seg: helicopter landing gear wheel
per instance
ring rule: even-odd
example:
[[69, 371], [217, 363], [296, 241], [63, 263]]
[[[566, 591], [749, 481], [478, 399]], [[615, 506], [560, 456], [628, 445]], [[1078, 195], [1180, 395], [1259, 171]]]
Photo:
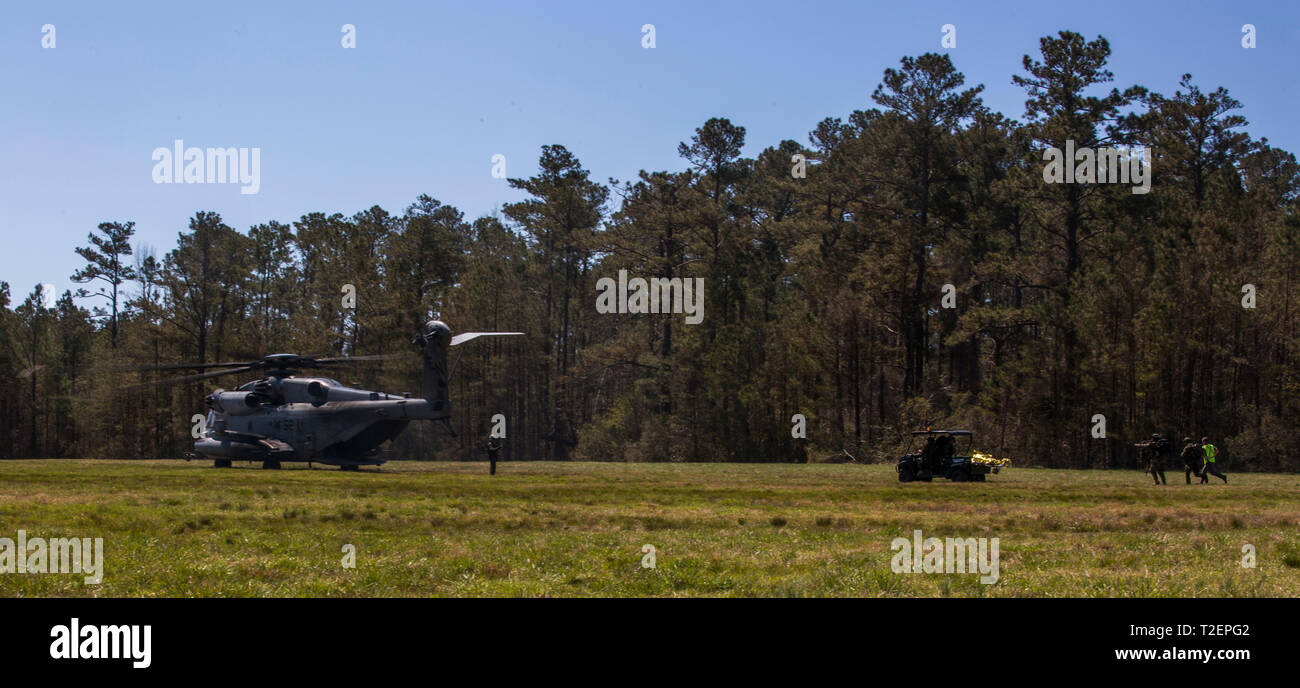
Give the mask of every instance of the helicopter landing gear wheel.
[[231, 461], [228, 459], [218, 459], [214, 461], [214, 468], [231, 468]]
[[263, 469], [268, 469], [277, 470], [281, 468], [280, 462], [273, 460], [264, 460], [262, 465]]

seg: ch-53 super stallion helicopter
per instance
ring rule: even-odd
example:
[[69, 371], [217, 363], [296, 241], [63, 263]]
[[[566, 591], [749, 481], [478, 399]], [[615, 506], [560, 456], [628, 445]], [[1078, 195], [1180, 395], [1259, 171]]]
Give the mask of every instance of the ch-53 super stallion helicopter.
[[523, 335], [519, 332], [467, 332], [452, 336], [450, 327], [437, 320], [427, 322], [422, 334], [412, 339], [424, 355], [420, 398], [350, 388], [331, 378], [302, 375], [303, 370], [321, 369], [340, 364], [391, 359], [403, 354], [326, 358], [317, 358], [288, 354], [274, 354], [255, 361], [164, 366], [154, 370], [213, 369], [218, 370], [137, 385], [187, 382], [252, 371], [266, 371], [266, 376], [231, 390], [218, 389], [204, 399], [209, 411], [204, 435], [195, 442], [194, 453], [186, 458], [204, 457], [213, 459], [215, 467], [228, 468], [233, 460], [262, 461], [263, 468], [278, 469], [283, 461], [314, 462], [340, 466], [342, 470], [357, 470], [360, 465], [381, 465], [378, 446], [395, 437], [413, 420], [442, 420], [450, 430], [451, 402], [448, 397], [448, 384], [460, 358], [447, 370], [448, 349], [482, 336]]

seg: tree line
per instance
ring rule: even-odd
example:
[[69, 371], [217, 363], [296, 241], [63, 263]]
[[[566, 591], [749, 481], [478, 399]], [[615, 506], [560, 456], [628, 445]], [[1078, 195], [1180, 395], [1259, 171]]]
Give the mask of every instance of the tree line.
[[[1025, 465], [1104, 467], [1135, 466], [1133, 443], [1152, 434], [1211, 436], [1235, 470], [1300, 469], [1300, 377], [1297, 365], [1300, 170], [1294, 156], [1246, 133], [1242, 105], [1223, 88], [1203, 89], [1187, 74], [1172, 95], [1112, 84], [1108, 41], [1065, 31], [1045, 38], [1012, 79], [1027, 97], [1021, 120], [990, 111], [945, 53], [907, 57], [885, 72], [866, 109], [817, 122], [804, 143], [785, 139], [746, 159], [746, 128], [724, 118], [708, 119], [678, 146], [682, 168], [601, 183], [563, 145], [543, 145], [535, 175], [507, 180], [527, 197], [477, 220], [424, 194], [398, 215], [376, 206], [350, 216], [314, 212], [237, 231], [212, 212], [197, 212], [166, 253], [133, 243], [132, 221], [105, 221], [75, 250], [86, 264], [70, 277], [82, 286], [45, 307], [39, 287], [22, 298], [0, 284], [0, 457], [176, 457], [189, 448], [192, 417], [210, 388], [246, 379], [121, 389], [173, 374], [139, 368], [252, 358], [283, 351], [324, 356], [404, 352], [423, 321], [437, 316], [457, 330], [520, 330], [527, 335], [468, 344], [452, 384], [455, 438], [433, 425], [409, 428], [390, 448], [394, 458], [480, 458], [493, 415], [508, 419], [502, 459], [803, 461], [844, 455], [886, 461], [917, 427], [962, 426], [976, 431], [976, 447]], [[598, 314], [596, 282], [622, 271], [644, 278], [703, 278], [706, 298], [703, 322], [687, 325], [681, 314]], [[1044, 150], [1142, 147], [1149, 152], [1150, 193], [1119, 184], [1045, 182]], [[366, 388], [418, 392], [418, 356], [330, 374]], [[795, 415], [804, 417], [807, 437], [797, 437]]]

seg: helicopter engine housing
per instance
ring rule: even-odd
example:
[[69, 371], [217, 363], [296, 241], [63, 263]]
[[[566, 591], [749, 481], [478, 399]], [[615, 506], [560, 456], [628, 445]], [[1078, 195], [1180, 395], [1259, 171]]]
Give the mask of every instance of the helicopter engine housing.
[[229, 392], [218, 390], [209, 397], [211, 407], [215, 410], [228, 415], [237, 416], [249, 415], [258, 410], [260, 403], [256, 395], [250, 392], [241, 392], [233, 391]]
[[325, 403], [328, 399], [330, 386], [318, 380], [313, 380], [307, 387], [307, 391], [313, 400], [312, 402], [313, 406], [319, 406]]

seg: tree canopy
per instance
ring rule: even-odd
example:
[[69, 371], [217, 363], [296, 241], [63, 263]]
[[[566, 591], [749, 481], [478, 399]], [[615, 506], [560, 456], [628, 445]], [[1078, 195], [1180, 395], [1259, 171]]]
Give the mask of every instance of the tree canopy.
[[[269, 221], [238, 232], [214, 212], [198, 211], [162, 258], [132, 241], [133, 222], [105, 221], [76, 252], [87, 262], [72, 278], [96, 289], [65, 293], [50, 309], [38, 288], [21, 298], [0, 282], [0, 456], [167, 457], [188, 450], [191, 414], [202, 411], [203, 384], [119, 390], [161, 375], [134, 367], [252, 358], [271, 353], [363, 355], [404, 351], [424, 320], [440, 317], [457, 330], [520, 330], [526, 337], [477, 342], [467, 349], [452, 384], [455, 438], [432, 426], [413, 427], [393, 443], [395, 458], [479, 458], [494, 414], [508, 419], [502, 458], [640, 461], [802, 461], [840, 454], [887, 460], [917, 426], [964, 426], [976, 432], [976, 447], [1034, 466], [1132, 467], [1135, 442], [1152, 434], [1212, 436], [1236, 470], [1300, 470], [1300, 302], [1300, 171], [1294, 155], [1247, 133], [1243, 107], [1224, 87], [1203, 87], [1187, 74], [1169, 97], [1139, 86], [1114, 87], [1107, 40], [1064, 31], [1044, 38], [1011, 81], [1025, 93], [1023, 120], [990, 111], [945, 53], [905, 57], [863, 99], [868, 108], [815, 122], [804, 143], [783, 139], [745, 158], [746, 127], [713, 116], [680, 142], [681, 170], [642, 171], [635, 180], [598, 182], [563, 145], [543, 145], [534, 174], [508, 181], [527, 197], [476, 220], [427, 194], [396, 214], [375, 206], [348, 216], [307, 211], [295, 221]], [[597, 282], [621, 273], [660, 284], [701, 279], [706, 297], [702, 323], [689, 325], [682, 313], [597, 313]], [[1104, 147], [1147, 150], [1148, 194], [1130, 184], [1045, 182], [1044, 150]], [[398, 393], [418, 386], [417, 356], [355, 371], [347, 381]], [[791, 432], [796, 413], [806, 418], [806, 437]]]

